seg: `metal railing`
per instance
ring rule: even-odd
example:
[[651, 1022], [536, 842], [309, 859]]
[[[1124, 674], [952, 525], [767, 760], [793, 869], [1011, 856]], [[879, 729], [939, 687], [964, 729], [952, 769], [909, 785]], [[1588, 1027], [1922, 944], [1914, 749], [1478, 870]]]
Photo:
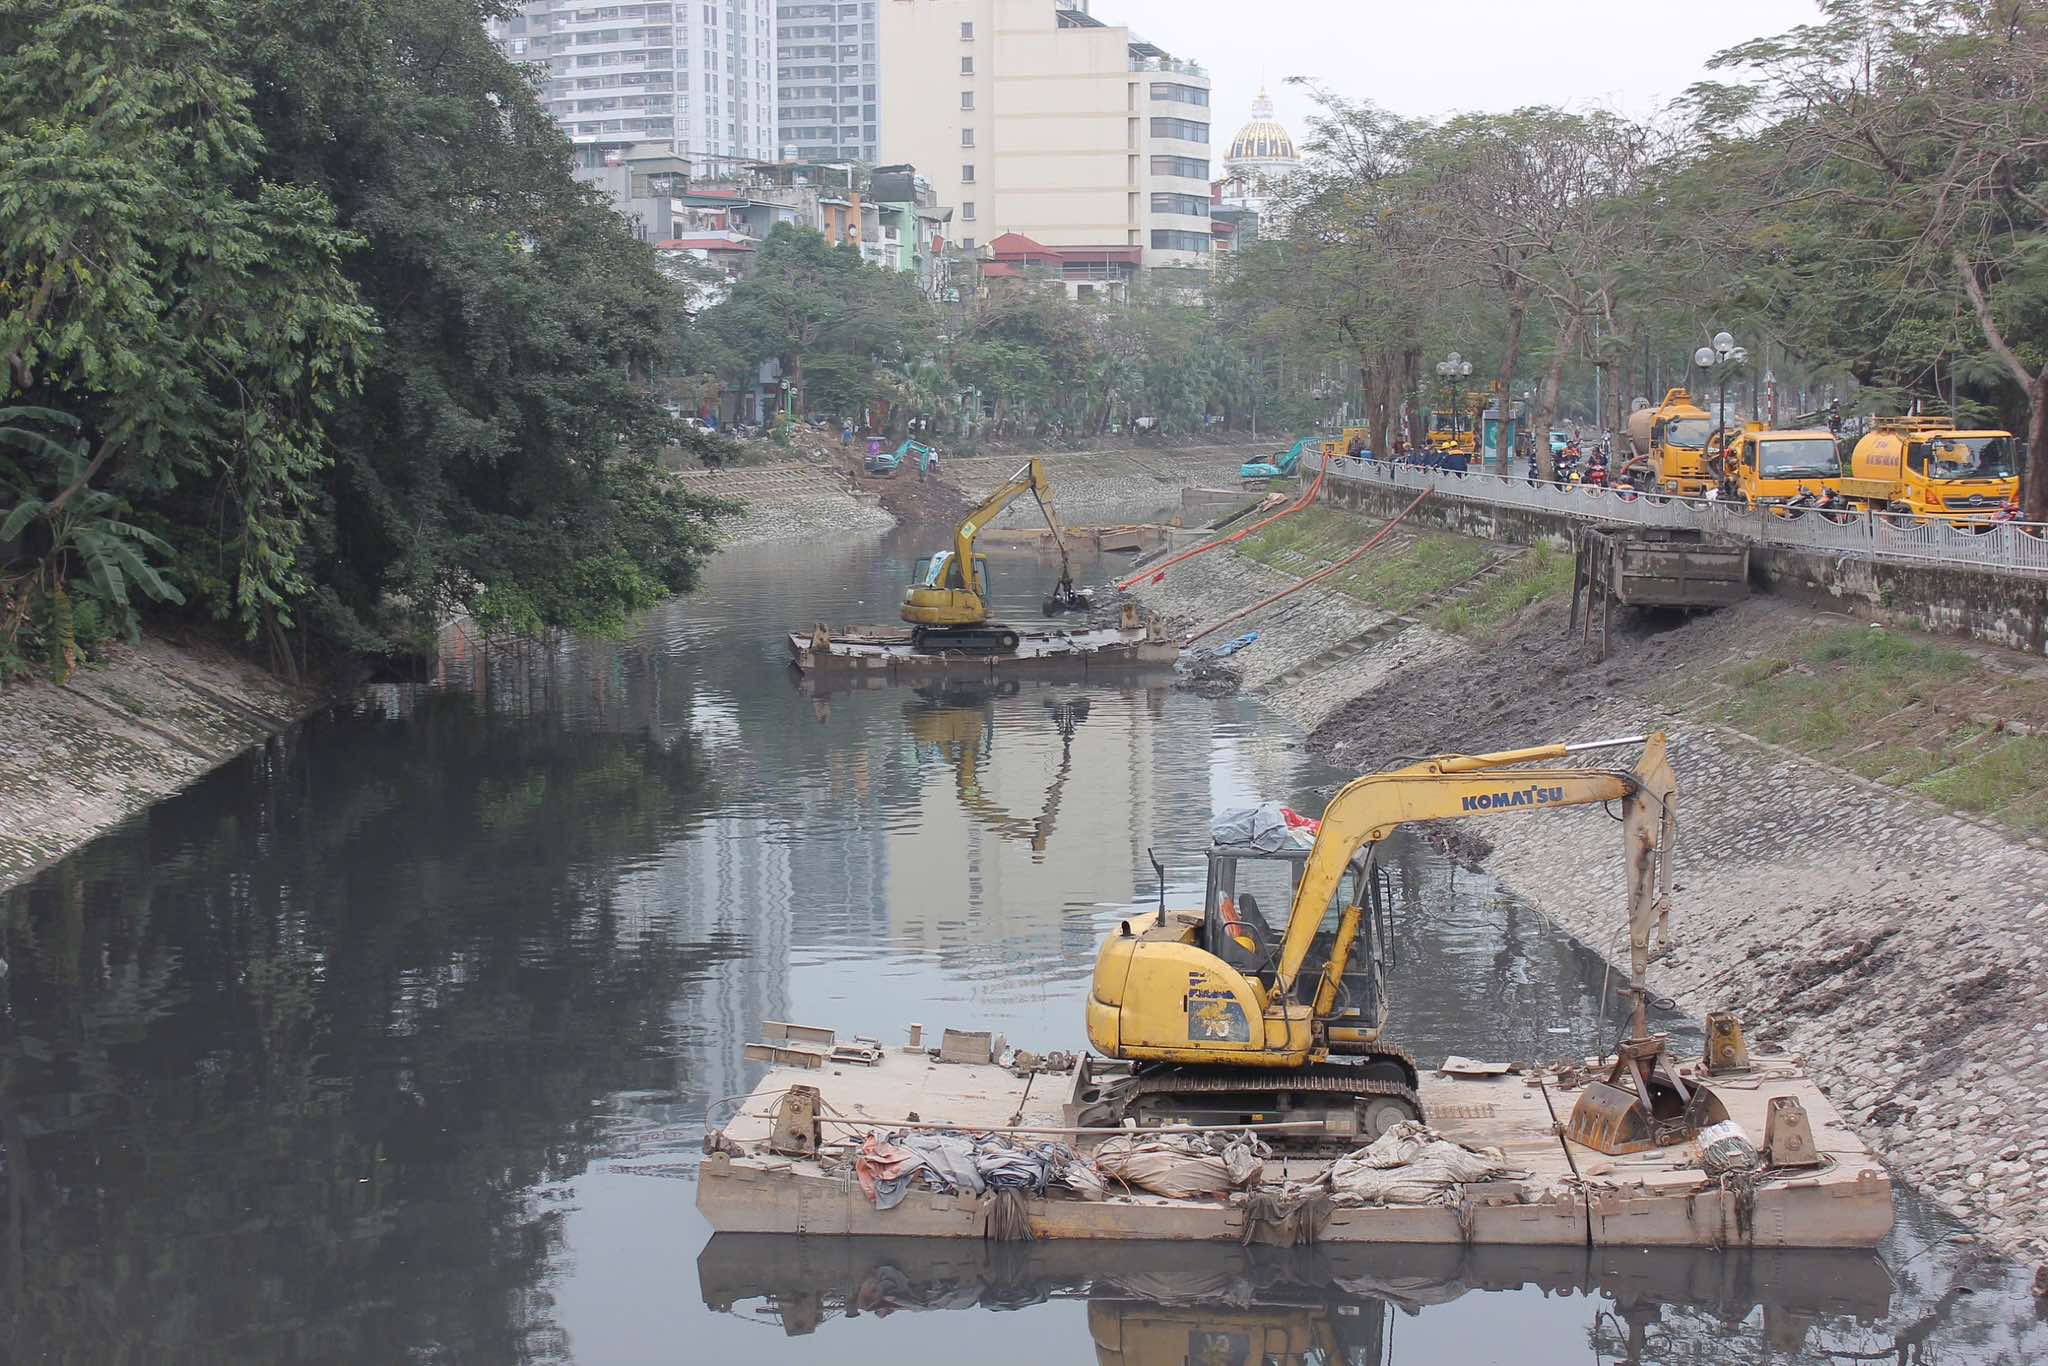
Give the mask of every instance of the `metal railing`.
[[1439, 497], [1495, 506], [1516, 507], [1582, 521], [1691, 529], [1726, 538], [1860, 559], [1948, 564], [2006, 573], [2048, 574], [2048, 523], [1955, 523], [1882, 513], [1823, 514], [1814, 508], [1783, 516], [1769, 508], [1751, 508], [1723, 501], [1575, 484], [1546, 483], [1490, 472], [1459, 473], [1339, 456], [1328, 460], [1330, 484], [1361, 484], [1411, 491], [1429, 488]]

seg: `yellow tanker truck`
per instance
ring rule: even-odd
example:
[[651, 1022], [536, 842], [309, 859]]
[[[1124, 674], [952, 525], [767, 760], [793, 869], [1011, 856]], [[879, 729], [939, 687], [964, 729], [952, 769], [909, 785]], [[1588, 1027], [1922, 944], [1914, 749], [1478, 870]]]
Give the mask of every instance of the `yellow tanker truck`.
[[1688, 495], [1702, 494], [1716, 482], [1706, 466], [1705, 453], [1715, 425], [1713, 417], [1696, 403], [1685, 388], [1671, 388], [1659, 405], [1641, 407], [1630, 415], [1625, 426], [1632, 456], [1618, 476], [1641, 487]]
[[2001, 430], [1955, 430], [1950, 419], [1938, 417], [1881, 417], [1853, 447], [1847, 475], [1840, 482], [1841, 493], [1854, 505], [1872, 510], [1960, 520], [1989, 518], [2019, 495], [2017, 452], [2012, 434]]

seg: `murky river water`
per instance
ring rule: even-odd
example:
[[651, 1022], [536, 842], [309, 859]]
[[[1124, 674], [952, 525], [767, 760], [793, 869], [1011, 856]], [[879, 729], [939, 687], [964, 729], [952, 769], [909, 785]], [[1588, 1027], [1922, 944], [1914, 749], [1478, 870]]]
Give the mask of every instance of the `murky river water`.
[[[711, 1238], [692, 1203], [705, 1105], [745, 1090], [755, 1075], [740, 1053], [765, 1018], [810, 1021], [897, 1041], [906, 1024], [990, 1024], [1037, 1047], [1079, 1046], [1085, 978], [1104, 928], [1154, 895], [1147, 847], [1164, 859], [1173, 891], [1198, 892], [1209, 812], [1270, 794], [1316, 809], [1336, 777], [1301, 758], [1286, 727], [1255, 704], [1150, 688], [1060, 686], [807, 694], [792, 683], [778, 632], [816, 620], [885, 620], [923, 535], [873, 544], [732, 552], [698, 595], [655, 614], [632, 640], [492, 656], [457, 646], [436, 686], [384, 687], [168, 801], [0, 902], [0, 1142], [7, 1187], [3, 1361], [451, 1362], [1447, 1362], [1857, 1360], [2026, 1361], [2048, 1354], [2048, 1334], [2008, 1270], [1970, 1267], [1951, 1225], [1902, 1199], [1900, 1230], [1880, 1253], [1795, 1257], [1426, 1249], [1255, 1254], [1232, 1248], [1030, 1248]], [[1483, 878], [1413, 845], [1403, 854], [1396, 1035], [1417, 1052], [1544, 1058], [1591, 1048], [1599, 1031], [1600, 966]], [[1031, 562], [997, 562], [1006, 609], [1028, 614], [1047, 574]]]

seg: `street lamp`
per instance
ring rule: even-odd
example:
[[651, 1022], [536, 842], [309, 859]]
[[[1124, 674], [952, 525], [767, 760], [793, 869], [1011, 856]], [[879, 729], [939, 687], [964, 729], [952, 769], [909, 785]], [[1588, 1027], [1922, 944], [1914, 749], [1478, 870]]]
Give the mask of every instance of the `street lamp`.
[[1725, 446], [1726, 418], [1726, 388], [1730, 371], [1747, 360], [1746, 349], [1738, 345], [1730, 332], [1720, 331], [1713, 337], [1711, 346], [1702, 346], [1695, 351], [1693, 358], [1695, 365], [1705, 371], [1719, 370], [1719, 425], [1724, 434], [1723, 440]]
[[1473, 374], [1473, 364], [1455, 351], [1451, 351], [1445, 359], [1436, 365], [1436, 371], [1448, 384], [1450, 391], [1451, 434], [1455, 446], [1460, 412], [1458, 402], [1459, 381]]

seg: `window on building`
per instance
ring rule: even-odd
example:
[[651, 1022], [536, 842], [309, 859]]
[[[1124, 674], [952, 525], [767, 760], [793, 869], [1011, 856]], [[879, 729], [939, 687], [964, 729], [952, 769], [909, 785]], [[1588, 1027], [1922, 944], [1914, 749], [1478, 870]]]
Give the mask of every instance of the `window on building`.
[[1209, 92], [1198, 87], [1166, 82], [1152, 82], [1151, 87], [1151, 96], [1154, 100], [1178, 102], [1207, 107], [1209, 103]]
[[[970, 56], [961, 56], [960, 61], [960, 75], [965, 76], [974, 76], [974, 59]], [[523, 51], [523, 43], [518, 45]]]
[[1151, 208], [1154, 213], [1169, 213], [1207, 217], [1211, 202], [1204, 196], [1165, 192], [1154, 192], [1151, 196]]
[[971, 252], [976, 249], [976, 239], [971, 237], [967, 237], [960, 240], [960, 245], [963, 250]]
[[972, 111], [975, 107], [973, 90], [962, 90], [960, 94], [960, 109]]
[[1194, 179], [1209, 180], [1210, 164], [1206, 159], [1166, 155], [1156, 155], [1151, 158], [1151, 173], [1156, 176], [1165, 176]]
[[971, 184], [975, 182], [975, 166], [971, 163], [962, 163], [960, 177], [962, 184]]
[[974, 201], [963, 201], [961, 208], [963, 221], [973, 221], [976, 216], [976, 206]]
[[960, 37], [962, 41], [974, 41], [974, 24], [969, 21], [962, 21], [960, 25]]
[[1194, 142], [1207, 143], [1209, 139], [1209, 124], [1173, 117], [1153, 117], [1151, 121], [1151, 135], [1156, 138], [1167, 138]]
[[1154, 229], [1151, 234], [1151, 245], [1153, 249], [1200, 253], [1206, 253], [1210, 250], [1211, 238], [1208, 233], [1176, 230]]
[[960, 144], [963, 147], [975, 147], [975, 131], [972, 127], [962, 128]]

